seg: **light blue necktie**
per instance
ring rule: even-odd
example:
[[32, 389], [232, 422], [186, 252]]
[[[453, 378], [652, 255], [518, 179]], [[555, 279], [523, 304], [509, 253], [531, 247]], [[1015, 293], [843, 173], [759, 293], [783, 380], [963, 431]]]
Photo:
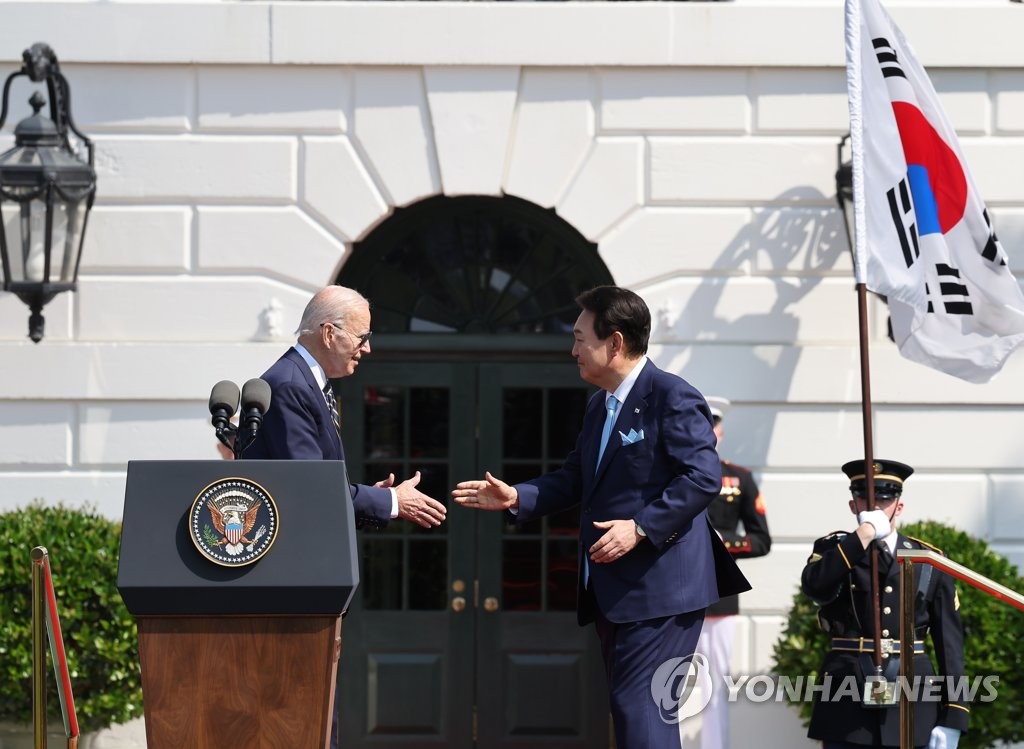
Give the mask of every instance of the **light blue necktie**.
[[[595, 475], [606, 447], [614, 424], [619, 403], [615, 396], [609, 395], [606, 401], [606, 419], [602, 434], [597, 461], [595, 468]], [[589, 560], [587, 556], [586, 550], [584, 550], [583, 559], [583, 585], [585, 589], [589, 584]]]
[[[606, 402], [607, 415], [602, 434], [597, 461], [597, 466], [599, 466], [602, 458], [615, 422], [616, 414], [619, 403], [614, 395], [610, 395]], [[597, 469], [595, 465], [595, 474]]]

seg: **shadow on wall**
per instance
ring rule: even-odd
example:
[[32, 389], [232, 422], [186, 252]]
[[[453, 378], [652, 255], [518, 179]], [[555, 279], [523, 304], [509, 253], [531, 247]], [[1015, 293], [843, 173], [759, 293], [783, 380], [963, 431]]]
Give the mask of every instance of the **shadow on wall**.
[[[831, 206], [832, 198], [811, 187], [796, 187], [780, 194], [766, 205], [754, 209], [754, 218], [730, 241], [713, 266], [720, 275], [704, 276], [682, 310], [673, 314], [671, 304], [655, 312], [655, 342], [664, 343], [679, 341], [705, 341], [723, 344], [720, 351], [702, 350], [704, 361], [690, 360], [690, 351], [682, 363], [692, 380], [709, 394], [721, 395], [736, 401], [786, 401], [791, 392], [793, 376], [803, 349], [799, 345], [801, 317], [794, 308], [827, 278], [842, 274], [841, 260], [849, 252], [840, 212]], [[733, 433], [743, 438], [729, 441], [729, 455], [740, 464], [753, 467], [764, 466], [775, 425], [775, 417], [731, 424]], [[849, 304], [855, 316], [856, 304], [851, 271], [849, 298], [836, 298], [835, 305]], [[737, 316], [731, 312], [741, 296], [743, 311]]]

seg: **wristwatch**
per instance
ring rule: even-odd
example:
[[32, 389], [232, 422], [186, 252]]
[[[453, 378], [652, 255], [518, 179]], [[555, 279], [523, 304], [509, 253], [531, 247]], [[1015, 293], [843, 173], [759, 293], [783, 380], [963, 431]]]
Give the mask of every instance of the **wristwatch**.
[[648, 534], [634, 521], [636, 533], [639, 537], [646, 538]]

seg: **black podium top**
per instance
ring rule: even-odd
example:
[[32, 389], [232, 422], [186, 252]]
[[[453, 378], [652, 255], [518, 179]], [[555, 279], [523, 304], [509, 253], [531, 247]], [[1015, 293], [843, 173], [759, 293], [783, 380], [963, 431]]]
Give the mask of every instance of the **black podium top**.
[[[130, 612], [135, 615], [208, 615], [339, 614], [346, 610], [359, 580], [354, 518], [344, 463], [340, 461], [131, 461], [128, 466], [117, 586]], [[237, 477], [242, 485], [256, 484], [271, 499], [274, 510], [249, 536], [261, 535], [255, 544], [246, 538], [232, 546], [224, 564], [216, 559], [228, 538], [210, 530], [211, 521], [196, 522], [192, 510], [209, 512], [206, 490]], [[194, 534], [202, 544], [204, 531], [208, 539], [218, 538], [223, 545], [212, 544], [214, 559], [197, 547]], [[254, 545], [258, 554], [262, 543], [265, 553], [249, 563]]]

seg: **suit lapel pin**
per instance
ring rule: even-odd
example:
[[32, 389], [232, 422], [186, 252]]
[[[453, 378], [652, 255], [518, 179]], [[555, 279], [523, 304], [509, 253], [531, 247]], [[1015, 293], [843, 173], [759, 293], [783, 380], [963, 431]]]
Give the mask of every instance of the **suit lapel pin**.
[[639, 408], [635, 408], [634, 412], [635, 414], [639, 414], [640, 413], [640, 409]]

